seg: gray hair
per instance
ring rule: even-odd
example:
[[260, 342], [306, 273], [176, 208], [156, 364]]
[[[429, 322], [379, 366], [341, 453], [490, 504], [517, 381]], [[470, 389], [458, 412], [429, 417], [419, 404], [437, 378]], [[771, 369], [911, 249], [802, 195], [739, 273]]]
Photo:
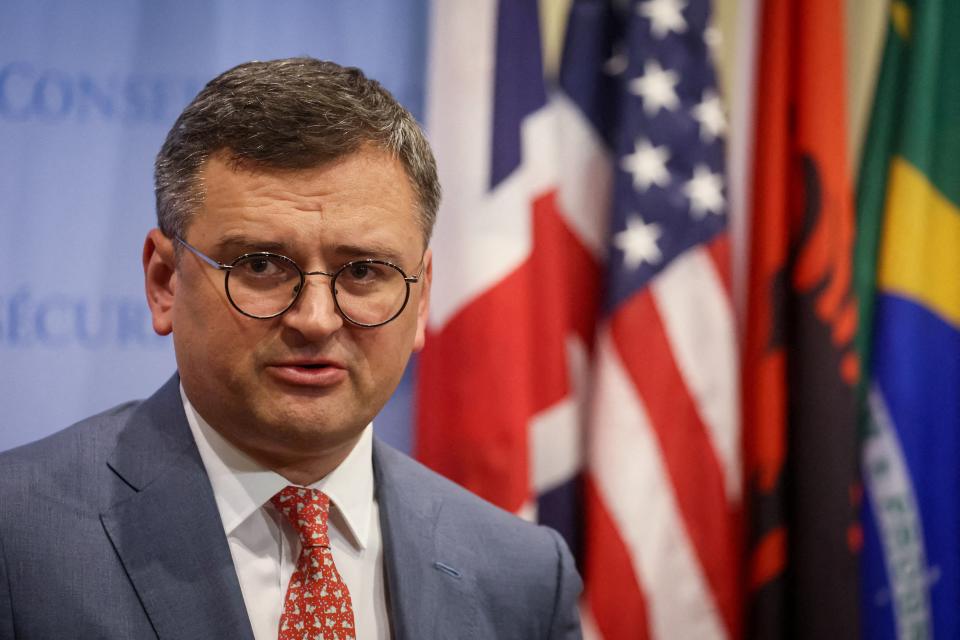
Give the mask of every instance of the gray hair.
[[166, 237], [183, 236], [190, 218], [204, 199], [199, 171], [214, 153], [226, 152], [233, 163], [271, 169], [310, 169], [357, 151], [366, 144], [373, 144], [401, 160], [419, 203], [419, 220], [425, 244], [429, 241], [440, 200], [440, 190], [434, 158], [424, 134], [412, 115], [377, 81], [367, 78], [359, 69], [306, 57], [260, 62], [250, 62], [236, 66], [210, 81], [186, 108], [170, 130], [155, 162], [155, 189], [158, 225]]

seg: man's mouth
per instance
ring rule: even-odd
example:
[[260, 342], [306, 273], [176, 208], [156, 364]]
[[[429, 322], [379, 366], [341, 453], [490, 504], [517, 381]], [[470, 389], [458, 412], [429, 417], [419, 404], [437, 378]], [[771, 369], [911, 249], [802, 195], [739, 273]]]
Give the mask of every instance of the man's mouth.
[[297, 386], [316, 387], [328, 387], [336, 385], [347, 378], [347, 369], [338, 362], [323, 360], [321, 361], [294, 361], [280, 362], [266, 368], [269, 374], [275, 379], [285, 384]]

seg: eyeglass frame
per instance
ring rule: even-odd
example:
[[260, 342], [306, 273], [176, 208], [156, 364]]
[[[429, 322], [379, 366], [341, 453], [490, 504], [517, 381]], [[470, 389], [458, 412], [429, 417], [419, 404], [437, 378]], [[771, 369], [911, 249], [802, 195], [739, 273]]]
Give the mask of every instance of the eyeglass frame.
[[[401, 267], [388, 261], [374, 258], [366, 258], [349, 261], [332, 272], [318, 271], [305, 271], [291, 258], [282, 254], [261, 251], [245, 253], [237, 257], [229, 264], [225, 264], [207, 255], [178, 235], [173, 238], [211, 267], [225, 272], [224, 281], [224, 289], [227, 297], [233, 308], [244, 316], [259, 320], [268, 320], [281, 316], [292, 308], [304, 290], [307, 276], [322, 275], [330, 278], [330, 288], [336, 309], [339, 315], [350, 324], [363, 328], [373, 328], [382, 326], [394, 320], [402, 314], [408, 304], [410, 295], [410, 285], [420, 283], [424, 266], [422, 257], [420, 270], [416, 275], [408, 276]], [[404, 301], [397, 312], [385, 321], [372, 324], [358, 322], [347, 315], [340, 306], [335, 285], [337, 277], [345, 270], [360, 264], [377, 264], [391, 267], [400, 273], [406, 286]], [[238, 262], [256, 257], [279, 258], [290, 263], [300, 276], [300, 282], [293, 297], [287, 306], [277, 313], [267, 316], [258, 316], [249, 313], [240, 308], [231, 295], [228, 283], [230, 273]]]

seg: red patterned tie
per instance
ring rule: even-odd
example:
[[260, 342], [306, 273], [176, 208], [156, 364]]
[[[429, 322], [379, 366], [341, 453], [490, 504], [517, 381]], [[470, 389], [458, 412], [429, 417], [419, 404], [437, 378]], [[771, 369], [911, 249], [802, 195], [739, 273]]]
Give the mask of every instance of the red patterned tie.
[[272, 498], [272, 503], [287, 517], [299, 534], [302, 547], [296, 567], [289, 584], [280, 621], [278, 640], [355, 640], [354, 619], [350, 595], [335, 566], [329, 544], [328, 525], [329, 497], [320, 491], [291, 486], [287, 486]]

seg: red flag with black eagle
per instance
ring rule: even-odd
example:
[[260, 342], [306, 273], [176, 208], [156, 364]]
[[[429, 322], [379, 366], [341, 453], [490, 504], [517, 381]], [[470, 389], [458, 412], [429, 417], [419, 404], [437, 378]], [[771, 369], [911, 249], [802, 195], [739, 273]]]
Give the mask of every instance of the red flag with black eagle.
[[859, 634], [857, 551], [859, 547], [856, 392], [859, 370], [853, 343], [858, 319], [851, 281], [854, 222], [852, 185], [847, 151], [842, 4], [831, 0], [771, 0], [762, 4], [758, 70], [747, 324], [743, 368], [744, 435], [750, 527], [748, 636], [755, 638], [856, 638]]

